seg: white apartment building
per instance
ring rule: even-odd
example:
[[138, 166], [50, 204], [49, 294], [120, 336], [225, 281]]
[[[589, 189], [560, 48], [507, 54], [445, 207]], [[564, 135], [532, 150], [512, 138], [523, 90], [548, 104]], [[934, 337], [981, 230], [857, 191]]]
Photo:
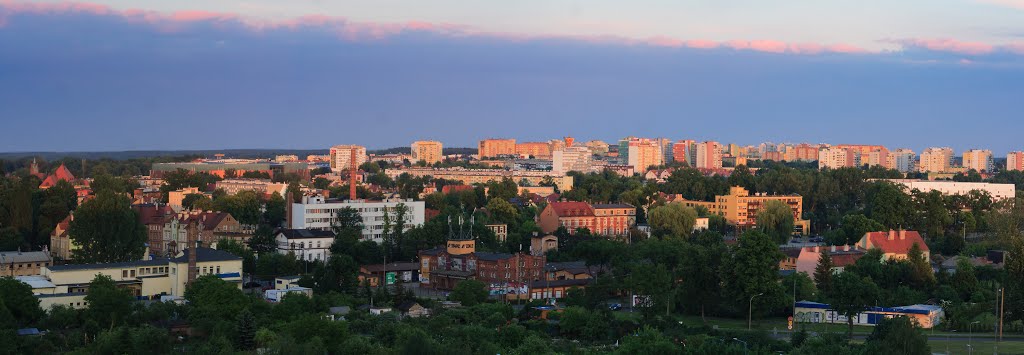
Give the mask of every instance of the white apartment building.
[[846, 167], [854, 167], [859, 166], [859, 157], [853, 150], [845, 148], [835, 147], [828, 147], [819, 150], [818, 159], [819, 169], [829, 168], [832, 169], [836, 169]]
[[352, 152], [354, 151], [356, 156], [356, 166], [361, 165], [367, 161], [367, 153], [365, 147], [356, 145], [338, 145], [330, 148], [330, 166], [332, 170], [336, 172], [345, 170], [350, 167], [350, 161]]
[[964, 152], [962, 156], [962, 165], [967, 170], [975, 170], [979, 172], [992, 172], [994, 169], [993, 153], [989, 150], [972, 149]]
[[363, 240], [371, 240], [379, 243], [382, 242], [385, 212], [392, 218], [392, 225], [398, 224], [394, 219], [397, 205], [402, 204], [407, 208], [404, 224], [406, 229], [423, 225], [425, 221], [425, 203], [421, 201], [415, 201], [411, 199], [388, 199], [381, 201], [359, 200], [328, 200], [319, 195], [316, 196], [304, 196], [302, 203], [296, 203], [292, 205], [290, 229], [330, 230], [337, 221], [337, 213], [342, 209], [348, 207], [355, 209], [362, 217], [364, 229], [362, 235]]
[[590, 172], [592, 168], [592, 152], [587, 146], [571, 146], [553, 152], [553, 173], [557, 175], [564, 175], [570, 171]]
[[921, 153], [919, 163], [919, 172], [936, 172], [938, 173], [951, 171], [951, 168], [954, 155], [952, 148], [945, 147], [941, 148], [932, 147], [925, 150]]
[[906, 187], [907, 193], [915, 189], [921, 191], [930, 191], [934, 190], [946, 195], [967, 195], [973, 190], [977, 190], [989, 193], [994, 200], [1011, 199], [1015, 198], [1016, 189], [1014, 184], [985, 183], [977, 182], [960, 182], [944, 180], [937, 180], [933, 181], [927, 180], [903, 179], [878, 179], [880, 180], [889, 181]]
[[903, 173], [907, 173], [917, 171], [916, 153], [912, 150], [908, 149], [898, 149], [892, 152], [890, 156], [893, 161], [891, 168], [895, 169]]

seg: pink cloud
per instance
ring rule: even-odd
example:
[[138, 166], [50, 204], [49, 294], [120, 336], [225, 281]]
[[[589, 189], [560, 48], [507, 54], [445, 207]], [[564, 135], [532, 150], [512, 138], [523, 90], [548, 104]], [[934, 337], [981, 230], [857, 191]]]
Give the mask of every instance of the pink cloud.
[[[286, 29], [316, 28], [333, 32], [341, 39], [352, 41], [379, 40], [407, 33], [428, 33], [438, 35], [497, 39], [509, 41], [564, 40], [598, 44], [621, 45], [642, 45], [671, 48], [686, 48], [702, 50], [722, 48], [780, 54], [813, 55], [827, 53], [852, 54], [867, 54], [880, 52], [848, 44], [794, 43], [770, 39], [718, 41], [702, 39], [689, 39], [660, 36], [641, 39], [610, 35], [570, 35], [491, 32], [461, 25], [420, 21], [410, 21], [403, 23], [354, 22], [342, 17], [319, 15], [310, 15], [275, 21], [252, 19], [237, 14], [202, 11], [182, 11], [166, 13], [137, 9], [118, 10], [104, 5], [78, 2], [58, 3], [30, 3], [11, 0], [0, 0], [0, 28], [8, 23], [11, 15], [20, 13], [39, 14], [55, 14], [80, 13], [101, 16], [116, 16], [130, 22], [147, 24], [162, 32], [180, 32], [197, 23], [209, 23], [239, 26], [251, 31]], [[1024, 42], [999, 46], [978, 42], [968, 42], [951, 39], [911, 39], [882, 40], [897, 45], [904, 49], [916, 48], [970, 55], [980, 55], [1001, 51], [1024, 55]], [[1005, 0], [1004, 2], [1024, 2], [1024, 0]]]
[[906, 48], [921, 48], [934, 51], [958, 53], [959, 54], [977, 55], [988, 54], [995, 50], [995, 46], [980, 42], [968, 42], [951, 39], [901, 39], [888, 41], [894, 43]]
[[990, 4], [1000, 6], [1018, 9], [1024, 10], [1024, 0], [978, 0], [978, 2]]

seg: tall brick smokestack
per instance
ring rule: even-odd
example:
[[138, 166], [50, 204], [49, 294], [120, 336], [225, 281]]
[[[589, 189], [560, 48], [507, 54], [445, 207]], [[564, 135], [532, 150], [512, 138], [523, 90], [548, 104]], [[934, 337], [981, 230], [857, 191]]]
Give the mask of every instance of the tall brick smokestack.
[[197, 251], [198, 239], [197, 241], [198, 229], [197, 222], [193, 222], [189, 227], [189, 231], [187, 233], [188, 265], [188, 277], [186, 285], [191, 283], [198, 277], [197, 258]]
[[357, 197], [356, 182], [356, 171], [357, 167], [356, 158], [356, 150], [354, 146], [350, 151], [350, 166], [349, 170], [350, 174], [350, 194], [349, 199], [354, 201]]

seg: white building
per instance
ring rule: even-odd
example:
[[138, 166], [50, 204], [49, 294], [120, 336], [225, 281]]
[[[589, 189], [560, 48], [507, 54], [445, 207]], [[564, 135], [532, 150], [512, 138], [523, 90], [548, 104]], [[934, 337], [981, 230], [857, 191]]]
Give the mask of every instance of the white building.
[[293, 253], [297, 259], [309, 261], [320, 261], [327, 260], [330, 255], [330, 248], [333, 243], [335, 236], [333, 232], [329, 230], [289, 229], [284, 229], [278, 233], [275, 239], [279, 253], [284, 254]]
[[592, 168], [592, 152], [588, 147], [582, 146], [570, 146], [563, 149], [557, 150], [553, 152], [553, 173], [559, 175], [563, 175], [571, 171], [590, 172]]
[[819, 169], [829, 168], [830, 169], [837, 169], [845, 167], [851, 167], [858, 166], [857, 157], [852, 150], [838, 147], [827, 147], [819, 150], [818, 159]]
[[993, 153], [989, 150], [972, 149], [964, 152], [962, 158], [962, 165], [967, 170], [975, 170], [979, 172], [993, 172], [994, 166]]
[[917, 171], [916, 154], [913, 150], [907, 149], [897, 149], [891, 154], [893, 161], [892, 168], [897, 170], [903, 173], [907, 173]]
[[933, 147], [927, 149], [921, 153], [919, 163], [919, 172], [935, 172], [940, 173], [945, 172], [949, 172], [951, 169], [954, 153], [951, 148], [937, 148]]
[[967, 195], [970, 191], [975, 190], [983, 191], [990, 194], [994, 200], [1009, 199], [1014, 199], [1016, 190], [1014, 184], [985, 183], [977, 182], [960, 182], [944, 180], [942, 181], [917, 180], [913, 179], [878, 179], [888, 181], [907, 187], [907, 193], [915, 189], [923, 192], [935, 190], [945, 195]]
[[421, 201], [415, 201], [411, 199], [388, 199], [381, 201], [359, 200], [327, 200], [322, 196], [305, 196], [302, 203], [296, 203], [292, 205], [291, 220], [291, 229], [330, 230], [332, 226], [337, 223], [337, 213], [342, 209], [348, 207], [355, 209], [361, 215], [364, 228], [362, 238], [381, 243], [384, 226], [384, 217], [386, 212], [390, 216], [392, 225], [399, 224], [394, 221], [397, 205], [404, 205], [406, 209], [404, 225], [405, 229], [423, 225], [425, 221], [425, 203]]
[[367, 161], [367, 153], [365, 147], [356, 145], [338, 145], [330, 148], [330, 166], [332, 170], [336, 172], [348, 169], [350, 166], [351, 153], [355, 152], [356, 160], [356, 166], [361, 165]]

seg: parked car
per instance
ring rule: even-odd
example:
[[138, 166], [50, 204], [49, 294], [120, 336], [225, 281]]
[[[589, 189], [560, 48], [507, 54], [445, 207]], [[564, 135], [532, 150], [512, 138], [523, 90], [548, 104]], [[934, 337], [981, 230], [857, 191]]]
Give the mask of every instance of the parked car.
[[824, 238], [819, 236], [817, 236], [809, 239], [810, 242], [816, 243], [820, 243], [824, 241]]
[[617, 311], [622, 309], [622, 305], [618, 303], [608, 304], [609, 309], [613, 311]]

